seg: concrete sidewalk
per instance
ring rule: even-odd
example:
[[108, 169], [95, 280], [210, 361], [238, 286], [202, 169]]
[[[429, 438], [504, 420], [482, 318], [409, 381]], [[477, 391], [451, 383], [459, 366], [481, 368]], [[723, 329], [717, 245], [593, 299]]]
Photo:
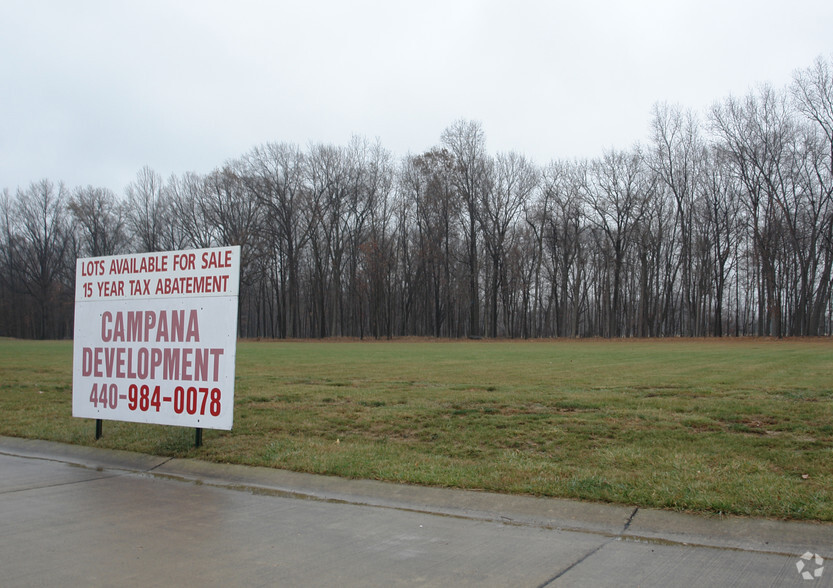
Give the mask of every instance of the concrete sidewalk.
[[[342, 479], [261, 468], [214, 464], [0, 436], [0, 586], [182, 586], [330, 586], [447, 585], [510, 586], [833, 586], [833, 569], [819, 571], [817, 562], [799, 559], [806, 552], [833, 559], [833, 525], [736, 518], [706, 518], [650, 509]], [[811, 572], [812, 581], [804, 580], [800, 572]]]

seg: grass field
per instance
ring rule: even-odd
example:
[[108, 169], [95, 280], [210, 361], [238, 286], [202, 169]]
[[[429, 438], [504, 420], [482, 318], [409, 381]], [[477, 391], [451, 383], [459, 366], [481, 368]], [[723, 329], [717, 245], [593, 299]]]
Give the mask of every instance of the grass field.
[[94, 441], [94, 421], [71, 418], [71, 342], [0, 341], [0, 434], [359, 478], [574, 498], [709, 513], [833, 521], [833, 340], [684, 340], [513, 342], [241, 342], [238, 346], [234, 430], [205, 432], [203, 448], [193, 448], [193, 430], [105, 421], [103, 439]]

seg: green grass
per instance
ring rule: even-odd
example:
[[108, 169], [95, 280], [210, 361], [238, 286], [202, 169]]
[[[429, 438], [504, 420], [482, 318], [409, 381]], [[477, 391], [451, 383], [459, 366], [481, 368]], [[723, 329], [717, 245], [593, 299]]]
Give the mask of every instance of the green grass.
[[103, 439], [94, 441], [94, 421], [71, 418], [71, 342], [0, 341], [0, 434], [351, 477], [602, 501], [697, 512], [833, 521], [833, 340], [680, 340], [520, 342], [241, 342], [238, 346], [234, 430], [205, 432], [203, 448], [193, 449], [193, 430], [105, 421]]

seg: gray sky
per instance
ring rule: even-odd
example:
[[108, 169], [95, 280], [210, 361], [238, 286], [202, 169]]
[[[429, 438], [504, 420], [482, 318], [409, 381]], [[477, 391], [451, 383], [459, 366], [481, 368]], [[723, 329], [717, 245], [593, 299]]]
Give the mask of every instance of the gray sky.
[[0, 187], [15, 190], [44, 177], [71, 187], [90, 184], [121, 192], [144, 164], [163, 175], [207, 172], [265, 142], [348, 144], [352, 134], [378, 140], [397, 156], [424, 151], [439, 143], [441, 132], [459, 117], [482, 122], [490, 152], [519, 151], [542, 165], [555, 158], [593, 157], [610, 148], [627, 148], [648, 138], [652, 104], [664, 100], [703, 113], [715, 101], [749, 92], [757, 83], [788, 84], [795, 70], [809, 67], [817, 56], [833, 57], [833, 3], [829, 0], [702, 0], [554, 1], [507, 0], [333, 1], [1, 0], [0, 17]]

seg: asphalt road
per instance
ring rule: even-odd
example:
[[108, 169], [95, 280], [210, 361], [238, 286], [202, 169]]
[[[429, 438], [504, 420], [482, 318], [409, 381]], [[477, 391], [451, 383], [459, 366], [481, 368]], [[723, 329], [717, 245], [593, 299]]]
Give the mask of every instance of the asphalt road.
[[799, 557], [806, 552], [833, 559], [833, 525], [734, 518], [708, 518], [647, 509], [350, 480], [258, 468], [223, 465], [0, 437], [0, 586], [530, 586], [828, 586], [833, 584], [833, 569]]

